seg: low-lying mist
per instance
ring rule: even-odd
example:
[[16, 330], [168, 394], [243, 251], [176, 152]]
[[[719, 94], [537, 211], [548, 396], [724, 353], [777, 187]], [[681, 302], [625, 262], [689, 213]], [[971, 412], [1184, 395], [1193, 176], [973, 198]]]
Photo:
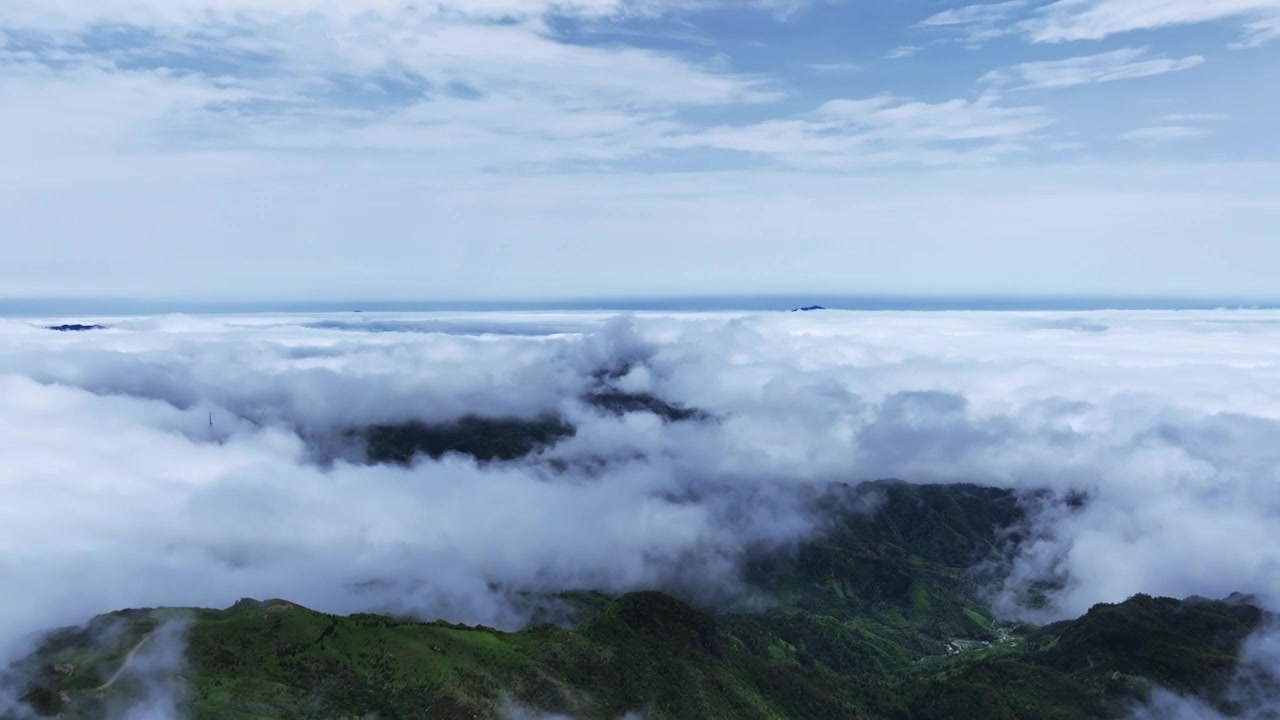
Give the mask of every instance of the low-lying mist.
[[[829, 484], [895, 477], [918, 483], [971, 482], [1087, 499], [1080, 503], [1041, 502], [1007, 583], [993, 591], [1004, 616], [1042, 621], [1077, 615], [1098, 601], [1119, 601], [1134, 593], [1220, 597], [1236, 591], [1256, 594], [1273, 610], [1280, 599], [1280, 549], [1273, 532], [1280, 515], [1280, 313], [1224, 312], [977, 313], [850, 313], [610, 316], [591, 314], [266, 316], [0, 320], [0, 490], [0, 586], [17, 589], [0, 608], [0, 652], [13, 657], [32, 632], [122, 607], [227, 606], [242, 597], [281, 597], [329, 612], [387, 610], [513, 628], [529, 619], [528, 593], [675, 587], [711, 598], [732, 596], [745, 552], [787, 547], [822, 532], [814, 501]], [[382, 462], [368, 453], [361, 434], [376, 426], [455, 427], [464, 417], [529, 423], [552, 417], [567, 429], [500, 458], [424, 453]], [[1020, 606], [1021, 588], [1052, 576], [1061, 588], [1041, 609]], [[71, 322], [105, 324], [93, 332], [55, 333], [45, 326]]]

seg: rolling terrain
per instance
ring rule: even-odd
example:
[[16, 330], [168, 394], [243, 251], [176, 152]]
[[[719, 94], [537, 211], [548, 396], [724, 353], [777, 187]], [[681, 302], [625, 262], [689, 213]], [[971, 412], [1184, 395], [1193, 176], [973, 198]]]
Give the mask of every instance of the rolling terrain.
[[[887, 481], [832, 488], [825, 499], [827, 529], [820, 537], [792, 549], [753, 554], [742, 570], [753, 593], [714, 604], [653, 590], [608, 597], [585, 590], [553, 598], [574, 611], [575, 622], [534, 625], [515, 633], [375, 614], [333, 616], [280, 600], [244, 600], [227, 609], [151, 609], [119, 611], [49, 635], [36, 653], [7, 670], [4, 684], [35, 717], [120, 718], [120, 708], [161, 696], [176, 716], [204, 720], [511, 717], [530, 712], [589, 718], [690, 718], [1101, 718], [1124, 718], [1157, 687], [1200, 698], [1225, 713], [1238, 712], [1227, 692], [1244, 641], [1267, 617], [1248, 597], [1180, 600], [1139, 595], [1118, 604], [1096, 606], [1083, 617], [1043, 627], [998, 625], [984, 596], [1017, 541], [1028, 500], [1008, 491], [968, 485], [923, 486]], [[177, 644], [179, 660], [159, 663], [148, 657], [165, 644]]]

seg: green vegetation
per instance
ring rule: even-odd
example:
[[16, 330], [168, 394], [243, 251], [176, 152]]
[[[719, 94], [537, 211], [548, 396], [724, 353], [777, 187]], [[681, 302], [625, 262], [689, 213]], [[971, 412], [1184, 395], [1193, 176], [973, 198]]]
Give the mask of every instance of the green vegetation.
[[[911, 656], [945, 654], [949, 637], [992, 642], [998, 638], [992, 625], [973, 609], [985, 606], [982, 592], [1000, 563], [1007, 535], [1025, 518], [1015, 495], [1009, 491], [968, 485], [916, 486], [894, 480], [834, 489], [821, 503], [829, 509], [829, 530], [824, 538], [805, 544], [794, 553], [754, 557], [746, 570], [747, 579], [781, 604], [780, 614], [802, 612], [807, 617], [829, 618], [856, 625], [863, 635], [870, 635]], [[973, 569], [985, 561], [992, 569], [983, 574]]]
[[554, 416], [545, 416], [530, 420], [514, 418], [497, 419], [468, 416], [450, 424], [430, 425], [416, 422], [396, 425], [381, 425], [370, 427], [364, 434], [370, 462], [409, 464], [415, 456], [422, 455], [437, 459], [449, 453], [469, 455], [481, 462], [515, 460], [552, 445], [574, 434], [576, 429]]
[[968, 617], [979, 627], [988, 632], [994, 633], [995, 629], [994, 624], [980, 613], [970, 608], [965, 608], [963, 613]]
[[1177, 600], [1139, 595], [1121, 604], [1097, 606], [1082, 618], [1037, 629], [997, 630], [980, 598], [983, 578], [968, 570], [981, 560], [1000, 562], [1003, 538], [1023, 519], [1015, 497], [1008, 492], [968, 486], [932, 487], [877, 483], [838, 490], [824, 500], [832, 526], [823, 538], [789, 552], [754, 556], [745, 573], [772, 603], [764, 612], [726, 605], [708, 613], [665, 593], [641, 592], [610, 598], [589, 592], [560, 596], [583, 615], [573, 628], [539, 625], [514, 633], [371, 614], [337, 617], [279, 601], [243, 601], [226, 610], [130, 611], [96, 618], [88, 627], [54, 632], [35, 655], [11, 670], [29, 706], [45, 717], [102, 718], [110, 705], [147, 691], [139, 672], [116, 673], [169, 616], [187, 618], [185, 665], [161, 672], [195, 720], [245, 720], [323, 718], [499, 718], [508, 704], [588, 718], [616, 718], [634, 710], [649, 718], [890, 718], [900, 720], [955, 718], [1121, 718], [1155, 683], [1229, 709], [1223, 698], [1243, 640], [1265, 618], [1246, 598]]
[[[363, 441], [368, 461], [375, 463], [409, 464], [419, 455], [437, 459], [451, 453], [471, 456], [480, 462], [512, 461], [540, 451], [574, 435], [577, 430], [558, 416], [549, 414], [533, 418], [496, 418], [468, 416], [449, 423], [433, 424], [418, 422], [377, 425], [349, 434]], [[588, 405], [612, 414], [651, 413], [668, 422], [678, 422], [706, 417], [701, 411], [674, 406], [651, 395], [632, 393], [608, 388], [582, 396], [582, 400]]]
[[654, 414], [669, 422], [676, 422], [697, 419], [706, 416], [701, 411], [675, 406], [649, 394], [628, 393], [613, 389], [587, 394], [583, 399], [588, 404], [614, 414], [645, 412]]

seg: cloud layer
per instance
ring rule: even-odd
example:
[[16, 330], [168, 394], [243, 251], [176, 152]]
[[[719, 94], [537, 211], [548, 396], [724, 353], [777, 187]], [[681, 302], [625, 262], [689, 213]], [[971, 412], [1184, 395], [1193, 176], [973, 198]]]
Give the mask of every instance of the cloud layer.
[[[588, 587], [616, 590], [658, 586], [733, 588], [737, 562], [749, 548], [785, 545], [816, 533], [810, 498], [828, 482], [897, 477], [919, 482], [968, 481], [1009, 487], [1084, 491], [1092, 498], [1082, 512], [1045, 507], [1003, 600], [1007, 614], [1026, 614], [1013, 603], [1020, 584], [1055, 575], [1067, 581], [1042, 619], [1078, 614], [1095, 602], [1120, 600], [1134, 593], [1222, 596], [1234, 591], [1257, 593], [1274, 608], [1280, 596], [1280, 553], [1269, 539], [1279, 511], [1280, 317], [1272, 312], [1091, 313], [1087, 314], [855, 313], [619, 317], [586, 314], [417, 317], [170, 317], [109, 320], [108, 331], [59, 334], [22, 320], [2, 321], [0, 432], [10, 448], [0, 472], [0, 582], [23, 589], [0, 612], [0, 645], [9, 649], [27, 632], [123, 606], [226, 605], [243, 596], [281, 597], [331, 611], [386, 608], [508, 626], [521, 623], [520, 593]], [[315, 445], [370, 422], [445, 421], [468, 413], [529, 417], [558, 411], [579, 429], [575, 436], [534, 459], [482, 466], [456, 455], [404, 467], [318, 461]], [[715, 418], [671, 424], [647, 413], [606, 414], [577, 400], [606, 371], [622, 372], [617, 387], [705, 410]], [[483, 329], [556, 326], [557, 334], [472, 334]]]

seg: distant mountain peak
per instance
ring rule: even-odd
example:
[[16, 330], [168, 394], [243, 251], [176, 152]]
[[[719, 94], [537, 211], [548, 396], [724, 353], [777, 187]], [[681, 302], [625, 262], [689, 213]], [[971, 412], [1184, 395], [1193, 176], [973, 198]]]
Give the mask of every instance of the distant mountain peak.
[[792, 312], [810, 312], [815, 311], [826, 310], [826, 308], [820, 305], [813, 305], [794, 309], [793, 308]]
[[95, 324], [64, 324], [58, 325], [47, 326], [46, 329], [62, 332], [82, 332], [106, 329], [106, 326]]

